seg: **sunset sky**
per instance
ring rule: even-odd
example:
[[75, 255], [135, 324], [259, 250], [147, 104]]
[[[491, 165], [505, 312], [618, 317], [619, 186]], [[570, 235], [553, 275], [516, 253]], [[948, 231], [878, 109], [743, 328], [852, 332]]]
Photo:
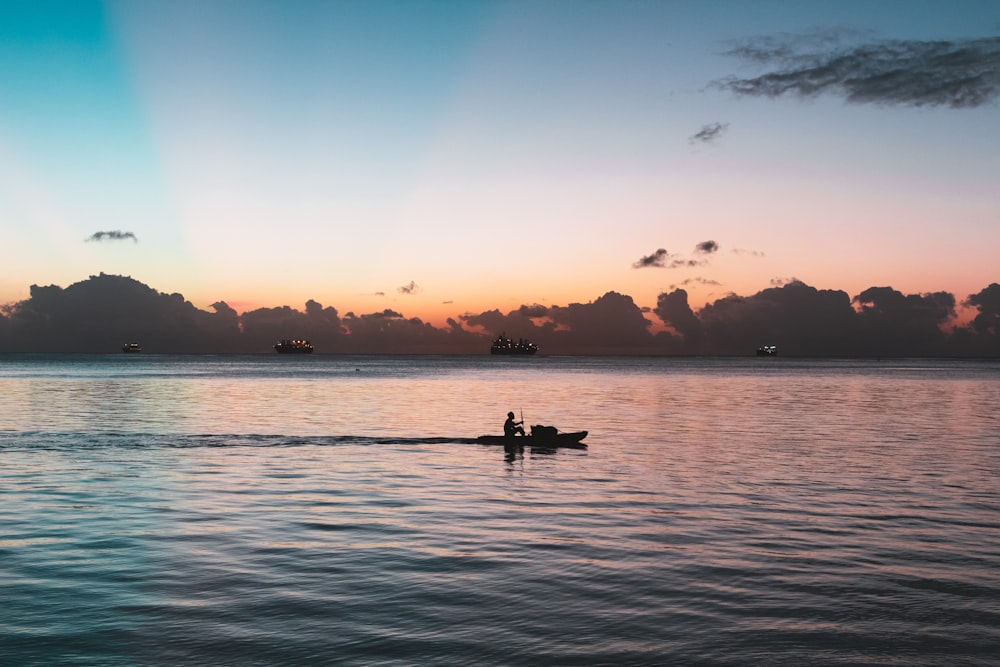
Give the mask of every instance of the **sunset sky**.
[[66, 286], [100, 272], [130, 276], [164, 292], [179, 292], [201, 309], [222, 300], [238, 310], [318, 301], [343, 312], [394, 310], [435, 323], [460, 313], [590, 301], [613, 289], [651, 308], [661, 292], [684, 286], [694, 308], [730, 293], [747, 294], [796, 278], [818, 288], [859, 292], [871, 286], [891, 286], [908, 294], [947, 290], [961, 300], [1000, 278], [1000, 4], [993, 0], [788, 2], [616, 1], [185, 2], [1, 2], [0, 25], [0, 304], [27, 299], [31, 284]]

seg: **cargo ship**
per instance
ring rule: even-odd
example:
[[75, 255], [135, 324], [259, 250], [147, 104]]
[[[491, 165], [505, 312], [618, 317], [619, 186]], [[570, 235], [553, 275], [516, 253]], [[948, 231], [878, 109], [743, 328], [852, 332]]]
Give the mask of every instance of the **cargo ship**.
[[521, 338], [515, 341], [510, 338], [506, 337], [505, 333], [501, 333], [501, 335], [492, 342], [490, 352], [494, 355], [534, 355], [538, 350], [538, 346], [526, 339]]
[[275, 351], [279, 353], [306, 354], [311, 353], [315, 350], [312, 345], [308, 340], [290, 339], [283, 339], [274, 345]]

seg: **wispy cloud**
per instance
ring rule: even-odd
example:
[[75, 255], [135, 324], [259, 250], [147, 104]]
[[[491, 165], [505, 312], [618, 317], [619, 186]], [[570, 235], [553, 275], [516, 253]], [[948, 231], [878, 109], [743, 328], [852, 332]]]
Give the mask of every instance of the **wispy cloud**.
[[715, 280], [698, 277], [686, 279], [677, 284], [671, 285], [670, 289], [674, 289], [681, 287], [693, 285], [714, 286], [721, 286], [721, 283]]
[[669, 255], [666, 249], [660, 248], [653, 253], [642, 257], [631, 265], [636, 269], [654, 267], [664, 267], [669, 256]]
[[[643, 256], [632, 264], [634, 269], [649, 268], [666, 268], [670, 269], [700, 267], [708, 263], [708, 258], [688, 258], [678, 255], [671, 255], [665, 248], [661, 248], [649, 255]], [[697, 244], [694, 251], [696, 255], [708, 255], [716, 252], [719, 247], [715, 241], [709, 240]]]
[[840, 95], [850, 103], [916, 106], [944, 106], [954, 108], [974, 108], [993, 102], [1000, 94], [1000, 37], [974, 39], [929, 41], [907, 40], [885, 40], [842, 45], [843, 33], [818, 33], [804, 36], [786, 35], [760, 38], [741, 43], [726, 53], [743, 61], [770, 67], [770, 71], [751, 78], [730, 77], [713, 83], [717, 86], [741, 95], [776, 97], [787, 95], [808, 98], [824, 94]]
[[770, 284], [772, 287], [779, 288], [795, 283], [800, 282], [797, 278], [793, 277], [788, 278], [776, 277], [770, 280]]
[[668, 268], [692, 268], [706, 265], [708, 262], [707, 260], [691, 259], [675, 258], [668, 264]]
[[130, 239], [137, 244], [138, 240], [134, 233], [128, 231], [122, 232], [124, 231], [113, 230], [115, 231], [99, 231], [94, 233], [84, 241], [91, 242], [116, 241]]
[[412, 295], [418, 292], [420, 288], [413, 280], [408, 284], [397, 288], [397, 291], [401, 294], [408, 295]]
[[728, 123], [722, 123], [717, 122], [705, 125], [696, 133], [689, 137], [690, 143], [712, 143], [722, 135], [728, 128]]

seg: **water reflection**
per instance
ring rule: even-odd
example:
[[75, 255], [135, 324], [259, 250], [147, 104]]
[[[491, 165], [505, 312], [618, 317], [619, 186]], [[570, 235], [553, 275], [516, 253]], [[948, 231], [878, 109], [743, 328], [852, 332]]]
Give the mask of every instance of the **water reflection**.
[[[0, 412], [4, 603], [0, 634], [19, 641], [21, 664], [57, 664], [69, 654], [93, 664], [311, 663], [321, 654], [357, 663], [462, 655], [461, 661], [493, 664], [594, 663], [609, 664], [987, 664], [1000, 646], [994, 603], [1000, 591], [997, 417], [1000, 383], [995, 372], [945, 374], [896, 365], [888, 374], [869, 365], [837, 373], [822, 365], [771, 364], [763, 371], [738, 363], [625, 362], [625, 371], [611, 371], [612, 361], [545, 361], [530, 368], [448, 362], [441, 374], [388, 359], [373, 369], [353, 359], [344, 368], [320, 359], [298, 369], [263, 362], [206, 373], [194, 362], [186, 371], [137, 366], [106, 377], [72, 367], [61, 373], [0, 374], [0, 386], [12, 409]], [[527, 421], [591, 430], [589, 450], [526, 448], [512, 453], [472, 438], [498, 430], [496, 415], [523, 404]]]

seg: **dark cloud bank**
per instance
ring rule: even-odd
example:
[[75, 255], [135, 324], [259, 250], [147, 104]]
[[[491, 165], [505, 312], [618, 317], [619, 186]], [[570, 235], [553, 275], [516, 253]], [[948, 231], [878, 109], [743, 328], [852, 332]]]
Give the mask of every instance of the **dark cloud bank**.
[[214, 303], [211, 312], [198, 309], [179, 294], [163, 294], [131, 278], [102, 274], [68, 287], [32, 285], [30, 299], [3, 307], [0, 317], [0, 352], [115, 352], [125, 341], [140, 341], [147, 352], [180, 353], [268, 353], [279, 338], [309, 338], [321, 353], [484, 354], [491, 338], [502, 331], [537, 342], [543, 354], [684, 355], [749, 355], [761, 344], [777, 344], [783, 356], [925, 356], [1000, 357], [1000, 284], [993, 283], [963, 302], [976, 314], [966, 326], [951, 326], [957, 304], [954, 296], [944, 292], [905, 295], [889, 287], [873, 287], [852, 298], [840, 290], [818, 290], [797, 280], [747, 297], [731, 295], [693, 311], [683, 288], [660, 294], [652, 312], [668, 325], [669, 331], [659, 331], [629, 296], [610, 291], [590, 303], [564, 306], [525, 305], [506, 314], [496, 310], [463, 315], [439, 328], [389, 309], [367, 315], [341, 314], [310, 299], [302, 312], [287, 306], [257, 309], [240, 315], [224, 302]]

